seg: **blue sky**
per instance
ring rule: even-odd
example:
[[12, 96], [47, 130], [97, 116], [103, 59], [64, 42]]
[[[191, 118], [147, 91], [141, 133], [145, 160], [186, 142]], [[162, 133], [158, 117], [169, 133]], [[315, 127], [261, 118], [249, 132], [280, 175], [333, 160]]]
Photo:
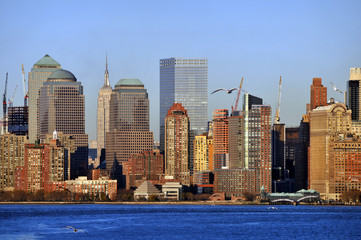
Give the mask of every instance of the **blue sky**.
[[[159, 59], [171, 57], [190, 58], [208, 58], [208, 68], [209, 93], [218, 87], [230, 88], [238, 86], [241, 78], [244, 77], [243, 88], [252, 94], [263, 98], [265, 103], [272, 105], [274, 111], [277, 104], [279, 75], [283, 75], [281, 121], [290, 126], [297, 126], [309, 100], [310, 85], [313, 77], [321, 77], [328, 88], [328, 95], [342, 101], [342, 95], [331, 90], [330, 80], [341, 90], [345, 89], [350, 67], [361, 67], [361, 1], [197, 1], [66, 1], [0, 1], [0, 94], [4, 92], [5, 73], [9, 71], [8, 98], [12, 95], [16, 85], [19, 85], [14, 100], [14, 105], [22, 105], [21, 63], [27, 72], [31, 71], [32, 65], [47, 53], [61, 64], [63, 68], [72, 72], [83, 85], [86, 98], [86, 131], [91, 139], [96, 139], [96, 109], [98, 92], [103, 84], [105, 65], [105, 54], [108, 53], [110, 80], [112, 87], [121, 78], [139, 78], [148, 90], [151, 106], [150, 110], [151, 128], [158, 140], [159, 122]], [[230, 108], [236, 95], [228, 96], [220, 93], [209, 96], [209, 120], [213, 109], [218, 108]]]

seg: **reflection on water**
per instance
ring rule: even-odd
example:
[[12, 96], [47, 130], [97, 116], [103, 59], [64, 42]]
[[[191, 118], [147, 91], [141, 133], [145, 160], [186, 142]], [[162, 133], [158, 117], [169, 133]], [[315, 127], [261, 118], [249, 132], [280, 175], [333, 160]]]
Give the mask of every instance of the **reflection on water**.
[[[290, 206], [277, 206], [278, 210], [270, 209], [266, 206], [222, 206], [192, 205], [103, 205], [93, 204], [91, 205], [0, 205], [0, 239], [130, 239], [222, 239], [226, 238], [231, 239], [292, 239], [361, 239], [361, 229], [358, 225], [361, 221], [361, 207]], [[75, 232], [67, 226], [83, 230]]]

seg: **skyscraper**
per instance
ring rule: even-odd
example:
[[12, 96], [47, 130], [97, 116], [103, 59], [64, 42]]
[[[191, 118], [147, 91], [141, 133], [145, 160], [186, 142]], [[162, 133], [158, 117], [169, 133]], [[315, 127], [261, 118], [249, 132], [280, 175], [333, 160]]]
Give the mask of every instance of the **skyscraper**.
[[322, 84], [322, 79], [320, 78], [313, 78], [313, 83], [311, 86], [311, 91], [310, 95], [311, 99], [310, 105], [311, 109], [312, 110], [319, 106], [326, 106], [327, 104], [327, 87], [324, 87]]
[[348, 100], [348, 106], [352, 111], [352, 120], [361, 120], [361, 110], [360, 105], [361, 103], [360, 92], [361, 83], [360, 85], [361, 77], [361, 68], [351, 68], [350, 71], [350, 78], [348, 82], [348, 87], [347, 94], [348, 92], [348, 97], [347, 102]]
[[337, 199], [340, 193], [355, 188], [361, 189], [361, 185], [359, 182], [360, 174], [356, 173], [361, 169], [359, 162], [361, 151], [361, 141], [355, 138], [355, 134], [351, 129], [351, 110], [348, 110], [345, 104], [341, 103], [334, 103], [327, 106], [319, 107], [310, 112], [310, 142], [309, 181], [309, 188], [313, 189], [319, 192], [321, 197], [328, 199]]
[[40, 89], [38, 102], [39, 106], [39, 121], [38, 123], [39, 135], [41, 139], [45, 139], [47, 134], [52, 134], [54, 130], [61, 132], [65, 134], [70, 134], [75, 140], [75, 145], [77, 148], [75, 155], [71, 160], [71, 178], [73, 179], [80, 175], [84, 176], [87, 172], [88, 136], [85, 132], [85, 97], [83, 94], [83, 88], [72, 73], [66, 70], [61, 69], [51, 74]]
[[228, 110], [226, 109], [216, 109], [213, 113], [213, 151], [214, 155], [213, 159], [214, 163], [214, 169], [219, 169], [223, 167], [229, 167], [228, 143], [229, 137], [228, 139], [229, 133], [228, 129], [229, 127], [228, 114]]
[[[97, 156], [99, 160], [101, 156], [101, 152], [105, 147], [105, 138], [106, 132], [109, 132], [110, 114], [110, 100], [112, 92], [112, 89], [109, 82], [109, 75], [107, 65], [107, 58], [106, 61], [106, 68], [104, 78], [104, 84], [102, 88], [100, 89], [98, 97], [97, 116]], [[103, 157], [105, 158], [105, 154]]]
[[173, 176], [174, 179], [181, 181], [183, 185], [190, 185], [190, 175], [188, 158], [189, 152], [189, 120], [187, 112], [181, 103], [174, 103], [170, 108], [167, 115], [165, 119], [165, 174], [169, 176]]
[[[207, 131], [208, 98], [208, 63], [207, 59], [191, 59], [169, 58], [160, 60], [160, 145], [161, 151], [164, 151], [164, 120], [167, 114], [168, 109], [172, 106], [173, 103], [181, 103], [186, 110], [189, 117], [190, 125], [190, 143], [193, 143], [194, 136], [199, 135]], [[189, 166], [192, 173], [193, 170], [193, 144], [190, 144], [190, 164]]]
[[149, 102], [147, 90], [144, 87], [143, 83], [138, 79], [122, 79], [117, 82], [111, 95], [110, 106], [110, 115], [109, 132], [106, 133], [106, 164], [107, 170], [111, 172], [112, 177], [118, 179], [118, 185], [125, 188], [125, 178], [121, 179], [122, 175], [122, 170], [121, 166], [123, 162], [127, 161], [133, 154], [137, 154], [143, 151], [153, 149], [153, 133], [149, 131]]
[[52, 58], [47, 54], [33, 65], [31, 72], [29, 72], [28, 79], [29, 101], [29, 141], [32, 142], [39, 138], [38, 133], [38, 106], [39, 90], [47, 80], [50, 75], [61, 68], [61, 65]]

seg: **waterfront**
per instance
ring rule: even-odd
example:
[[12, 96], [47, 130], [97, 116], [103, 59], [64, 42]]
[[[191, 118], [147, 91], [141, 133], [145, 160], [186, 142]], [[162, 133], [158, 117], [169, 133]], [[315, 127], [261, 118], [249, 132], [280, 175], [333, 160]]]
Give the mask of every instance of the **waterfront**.
[[[0, 205], [0, 239], [134, 239], [252, 239], [361, 239], [361, 229], [359, 225], [361, 219], [361, 207], [347, 206], [303, 206], [277, 205], [277, 209], [271, 209], [266, 205], [261, 206], [183, 205], [107, 205], [99, 204], [65, 205]], [[66, 226], [73, 226], [84, 231], [73, 232]]]

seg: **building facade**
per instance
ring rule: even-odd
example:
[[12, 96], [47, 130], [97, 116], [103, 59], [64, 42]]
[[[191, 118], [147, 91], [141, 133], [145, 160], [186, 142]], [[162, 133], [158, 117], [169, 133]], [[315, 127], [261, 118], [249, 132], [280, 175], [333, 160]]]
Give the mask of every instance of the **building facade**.
[[194, 169], [193, 167], [194, 173], [200, 171], [213, 171], [213, 137], [209, 136], [206, 132], [205, 134], [196, 136], [195, 137], [193, 144], [194, 144]]
[[[107, 60], [106, 62], [106, 68], [104, 78], [104, 84], [102, 88], [100, 90], [98, 95], [97, 116], [97, 158], [100, 159], [103, 151], [103, 155], [104, 154], [105, 148], [105, 137], [106, 133], [110, 131], [109, 127], [110, 121], [110, 102], [112, 91], [112, 89], [109, 82], [109, 75], [107, 65]], [[104, 157], [105, 160], [105, 154], [103, 157]]]
[[149, 131], [149, 102], [147, 90], [144, 88], [144, 84], [138, 79], [121, 79], [116, 84], [111, 96], [110, 105], [110, 130], [106, 134], [106, 167], [109, 172], [111, 172], [111, 177], [117, 179], [120, 186], [125, 188], [125, 179], [122, 170], [122, 164], [128, 160], [133, 154], [137, 154], [147, 150], [153, 150], [153, 133]]
[[15, 172], [17, 167], [24, 166], [24, 156], [25, 148], [26, 136], [20, 136], [13, 134], [7, 133], [0, 136], [0, 191], [14, 190], [15, 186]]
[[[161, 151], [164, 151], [164, 144], [165, 118], [167, 115], [168, 109], [175, 103], [181, 103], [187, 111], [190, 122], [190, 142], [192, 143], [194, 139], [194, 136], [202, 134], [207, 131], [208, 107], [208, 59], [191, 59], [169, 58], [160, 60], [160, 143], [160, 147]], [[190, 169], [193, 173], [193, 147], [191, 143], [190, 148]]]
[[347, 85], [347, 92], [348, 96], [347, 99], [348, 107], [351, 109], [352, 113], [352, 119], [353, 121], [357, 121], [361, 120], [361, 107], [360, 109], [361, 100], [360, 96], [361, 90], [360, 92], [361, 84], [360, 85], [361, 77], [361, 68], [351, 68], [350, 71], [350, 78]]
[[28, 77], [29, 102], [29, 141], [32, 142], [39, 138], [38, 133], [38, 108], [39, 90], [47, 80], [50, 75], [61, 68], [61, 65], [52, 58], [47, 54], [33, 65], [31, 72], [29, 72]]
[[190, 185], [190, 181], [189, 158], [189, 118], [187, 114], [187, 110], [183, 107], [181, 103], [174, 103], [170, 108], [167, 115], [165, 119], [165, 174], [168, 176], [172, 176], [175, 180], [180, 180], [183, 185]]
[[133, 187], [137, 188], [144, 180], [161, 180], [164, 176], [164, 160], [163, 155], [158, 152], [150, 151], [143, 151], [138, 154], [133, 154], [127, 161], [123, 163], [124, 170], [124, 174], [126, 177], [126, 189], [129, 189]]
[[38, 102], [39, 106], [38, 128], [39, 130], [38, 136], [42, 139], [46, 139], [46, 135], [52, 134], [55, 130], [67, 135], [71, 135], [75, 142], [76, 151], [71, 161], [71, 179], [75, 179], [76, 177], [86, 175], [88, 166], [88, 136], [85, 132], [85, 97], [83, 94], [83, 88], [72, 73], [64, 69], [60, 69], [51, 74], [40, 89]]
[[229, 168], [229, 157], [228, 153], [229, 141], [228, 143], [229, 137], [229, 131], [228, 110], [226, 109], [216, 109], [213, 113], [213, 150], [214, 158], [213, 156], [214, 165], [214, 169], [220, 169], [223, 167], [227, 168], [228, 166]]
[[313, 78], [313, 84], [311, 85], [310, 94], [310, 104], [311, 110], [312, 110], [319, 106], [327, 106], [327, 87], [324, 87], [322, 84], [322, 79], [320, 78]]
[[[335, 163], [334, 165], [335, 158], [331, 158], [331, 154], [332, 150], [338, 159], [340, 150], [334, 151], [331, 147], [339, 147], [343, 144], [335, 144], [339, 141], [345, 141], [350, 136], [352, 136], [351, 127], [351, 110], [348, 110], [345, 104], [339, 103], [334, 103], [327, 106], [319, 107], [310, 112], [310, 150], [309, 173], [309, 188], [313, 189], [319, 192], [321, 197], [328, 199], [336, 199], [338, 196], [332, 186], [334, 179]], [[344, 154], [348, 154], [345, 151]]]

